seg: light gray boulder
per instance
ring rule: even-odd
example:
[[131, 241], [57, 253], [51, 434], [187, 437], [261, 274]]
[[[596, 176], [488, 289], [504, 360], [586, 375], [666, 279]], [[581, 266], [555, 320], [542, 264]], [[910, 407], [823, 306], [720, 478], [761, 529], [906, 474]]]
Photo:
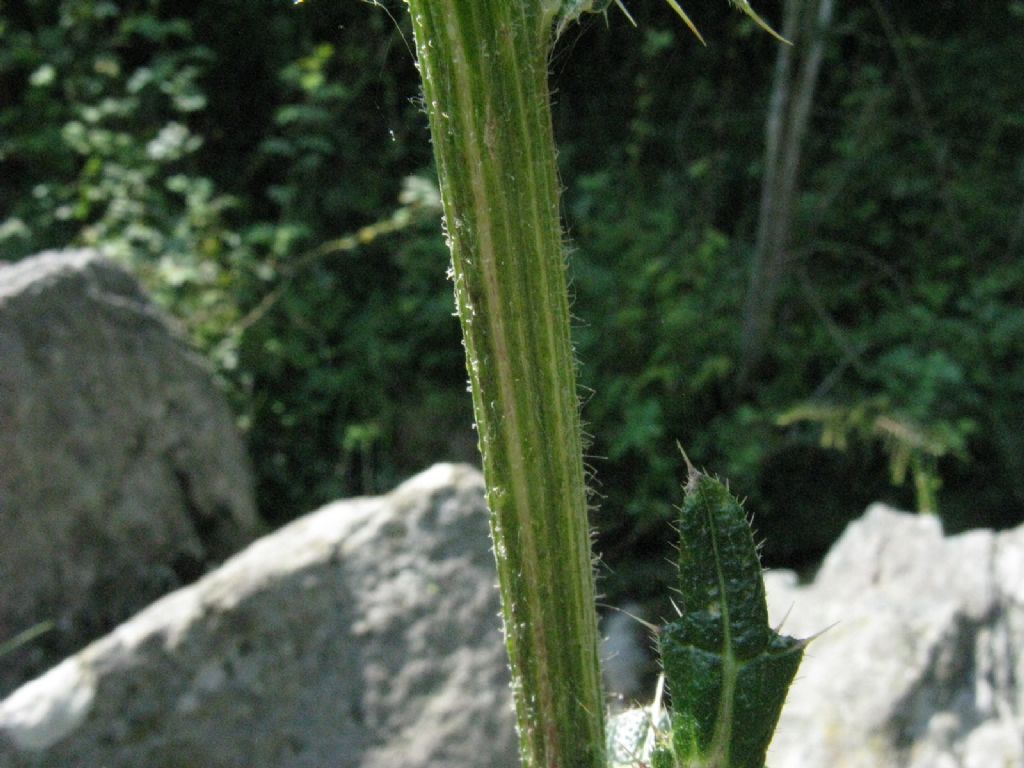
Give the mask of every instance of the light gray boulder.
[[386, 496], [335, 502], [261, 539], [194, 584], [167, 595], [101, 639], [0, 702], [0, 767], [60, 766], [64, 768], [412, 768], [516, 767], [516, 740], [481, 474], [469, 466], [440, 464], [411, 479]]
[[877, 504], [850, 526], [832, 549], [812, 583], [800, 587], [790, 572], [767, 573], [770, 613], [786, 634], [806, 637], [822, 632], [808, 647], [797, 679], [792, 687], [767, 759], [771, 768], [1021, 768], [1024, 764], [1024, 527], [999, 533], [981, 529], [946, 538], [937, 517], [903, 514]]
[[29, 645], [0, 658], [0, 696], [103, 634], [159, 596], [195, 578], [254, 538], [257, 524], [250, 467], [228, 406], [199, 357], [177, 336], [131, 276], [89, 250], [46, 253], [0, 268], [0, 643], [43, 621], [55, 627]]

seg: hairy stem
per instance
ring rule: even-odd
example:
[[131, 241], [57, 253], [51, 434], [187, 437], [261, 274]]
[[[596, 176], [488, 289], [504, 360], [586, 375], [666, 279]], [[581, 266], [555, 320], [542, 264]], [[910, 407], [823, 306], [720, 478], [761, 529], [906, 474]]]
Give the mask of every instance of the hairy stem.
[[559, 194], [547, 83], [547, 64], [558, 0], [409, 0], [453, 263], [456, 302], [463, 331], [488, 498], [524, 766], [604, 767], [603, 711], [587, 507], [559, 207]]

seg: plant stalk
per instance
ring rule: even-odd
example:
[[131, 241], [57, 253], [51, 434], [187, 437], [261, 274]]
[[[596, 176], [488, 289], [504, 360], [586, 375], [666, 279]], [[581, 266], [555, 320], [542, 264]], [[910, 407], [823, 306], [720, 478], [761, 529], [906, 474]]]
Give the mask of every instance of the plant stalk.
[[456, 302], [463, 333], [488, 499], [523, 764], [529, 768], [604, 768], [604, 730], [591, 550], [561, 225], [559, 217], [559, 188], [547, 82], [547, 63], [559, 0], [408, 0], [444, 208], [447, 238], [452, 257]]

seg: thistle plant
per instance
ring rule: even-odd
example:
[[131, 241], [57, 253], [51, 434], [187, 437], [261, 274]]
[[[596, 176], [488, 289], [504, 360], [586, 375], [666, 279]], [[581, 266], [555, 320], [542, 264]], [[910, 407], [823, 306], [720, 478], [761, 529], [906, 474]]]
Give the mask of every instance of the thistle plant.
[[[586, 489], [559, 206], [559, 192], [547, 81], [547, 64], [555, 38], [584, 13], [607, 13], [612, 0], [408, 0], [440, 186], [458, 312], [461, 324], [486, 485], [523, 765], [527, 768], [606, 768], [606, 745]], [[722, 713], [735, 723], [733, 704], [748, 683], [733, 661], [733, 633], [725, 631], [728, 642], [706, 652], [723, 653], [721, 691], [697, 690], [712, 720], [700, 717], [685, 737], [658, 751], [661, 760], [694, 754], [688, 743], [706, 749], [704, 729]], [[733, 742], [726, 726], [712, 730], [710, 747]], [[685, 630], [670, 630], [675, 649], [693, 640]], [[699, 32], [675, 0], [666, 0], [699, 38]], [[733, 2], [767, 29], [745, 0]], [[671, 652], [674, 668], [684, 668], [682, 653]], [[742, 654], [765, 651], [740, 643]], [[672, 716], [677, 729], [688, 721]], [[627, 16], [623, 0], [613, 0]]]
[[673, 699], [671, 738], [654, 752], [653, 768], [764, 768], [765, 756], [789, 688], [802, 658], [805, 641], [783, 636], [770, 627], [760, 561], [748, 519], [739, 502], [719, 480], [697, 471], [687, 460], [689, 478], [679, 520], [679, 595], [686, 610], [660, 633], [660, 648], [664, 672]]

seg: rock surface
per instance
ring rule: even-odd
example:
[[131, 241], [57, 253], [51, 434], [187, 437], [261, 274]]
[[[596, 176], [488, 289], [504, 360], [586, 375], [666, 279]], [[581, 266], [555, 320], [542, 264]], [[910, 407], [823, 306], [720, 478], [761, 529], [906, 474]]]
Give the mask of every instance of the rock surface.
[[251, 472], [229, 408], [198, 357], [178, 337], [129, 275], [90, 251], [49, 252], [0, 269], [0, 644], [39, 622], [52, 622], [55, 627], [28, 646], [0, 658], [0, 696], [104, 633], [159, 596], [195, 578], [251, 540], [257, 531]]
[[783, 713], [767, 760], [771, 768], [1021, 768], [1024, 764], [1024, 527], [996, 534], [985, 529], [945, 538], [937, 517], [902, 514], [877, 504], [848, 528], [832, 549], [812, 584], [798, 587], [793, 573], [767, 573], [770, 614], [787, 634], [805, 637], [824, 632], [810, 644]]
[[480, 473], [465, 465], [437, 465], [384, 496], [336, 502], [262, 538], [193, 585], [166, 596], [106, 636], [0, 702], [0, 767], [59, 766], [66, 768], [422, 768], [516, 767], [516, 742], [482, 483]]

